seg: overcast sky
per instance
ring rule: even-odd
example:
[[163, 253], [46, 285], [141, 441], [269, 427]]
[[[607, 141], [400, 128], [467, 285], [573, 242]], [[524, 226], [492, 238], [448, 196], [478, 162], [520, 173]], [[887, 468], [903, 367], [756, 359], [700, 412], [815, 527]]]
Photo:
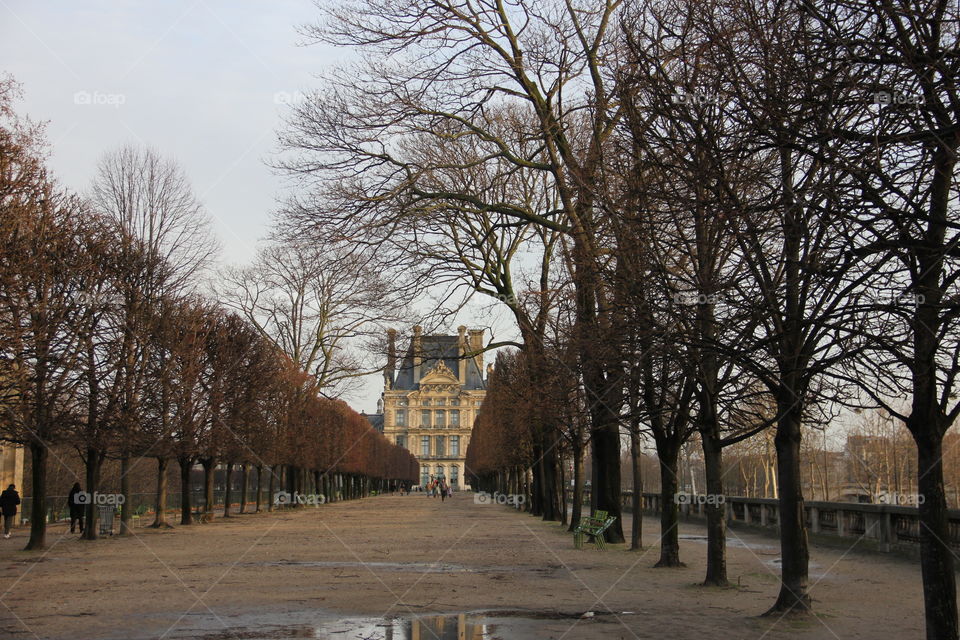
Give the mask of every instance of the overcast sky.
[[264, 163], [273, 150], [284, 100], [315, 83], [311, 75], [336, 59], [330, 49], [317, 45], [303, 48], [296, 26], [317, 19], [317, 11], [309, 0], [271, 0], [267, 2], [212, 0], [155, 2], [36, 0], [0, 0], [0, 57], [3, 68], [23, 84], [25, 99], [18, 111], [49, 122], [48, 136], [54, 153], [50, 163], [62, 183], [77, 189], [86, 188], [100, 154], [126, 143], [147, 144], [180, 161], [213, 218], [224, 249], [224, 262], [247, 262], [257, 239], [264, 235], [282, 184]]
[[[313, 74], [340, 61], [345, 53], [316, 43], [306, 47], [297, 27], [318, 21], [319, 13], [311, 0], [170, 0], [147, 2], [116, 0], [0, 0], [0, 72], [11, 73], [22, 85], [25, 96], [17, 112], [48, 123], [51, 165], [60, 182], [79, 191], [86, 190], [101, 154], [128, 143], [152, 146], [181, 164], [211, 216], [223, 248], [220, 260], [225, 264], [248, 263], [258, 240], [268, 233], [270, 215], [283, 193], [284, 183], [265, 163], [276, 151], [276, 135], [286, 103], [302, 92], [319, 86]], [[374, 411], [383, 378], [370, 376], [363, 390], [349, 399], [357, 410]], [[461, 321], [473, 326], [474, 312]]]

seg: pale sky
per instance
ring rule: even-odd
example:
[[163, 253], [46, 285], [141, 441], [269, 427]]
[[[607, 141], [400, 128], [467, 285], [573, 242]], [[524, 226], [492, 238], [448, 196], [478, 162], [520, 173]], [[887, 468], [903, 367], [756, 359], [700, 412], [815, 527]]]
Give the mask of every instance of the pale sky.
[[[284, 182], [265, 164], [277, 150], [276, 137], [286, 102], [320, 85], [313, 75], [345, 58], [346, 52], [314, 43], [306, 47], [297, 27], [318, 21], [319, 13], [311, 0], [170, 0], [147, 2], [116, 0], [0, 0], [0, 73], [11, 73], [22, 85], [25, 96], [16, 111], [47, 123], [51, 152], [50, 165], [61, 183], [80, 192], [88, 187], [101, 154], [128, 143], [151, 146], [180, 163], [210, 215], [222, 247], [222, 264], [248, 263], [258, 240], [267, 235], [271, 213], [284, 192]], [[348, 398], [357, 410], [374, 411], [382, 386], [381, 376], [369, 376], [363, 390]], [[463, 323], [473, 326], [471, 312]]]
[[317, 11], [310, 0], [271, 0], [267, 2], [215, 0], [144, 2], [109, 0], [64, 1], [0, 0], [0, 68], [21, 82], [26, 96], [17, 111], [49, 122], [48, 136], [53, 154], [50, 163], [60, 181], [79, 191], [88, 185], [100, 154], [126, 143], [149, 145], [179, 161], [214, 220], [226, 262], [247, 262], [257, 240], [266, 233], [270, 213], [282, 191], [281, 180], [263, 163], [273, 153], [284, 100], [313, 85], [312, 74], [336, 60], [330, 49], [317, 45], [302, 47], [296, 26], [317, 19]]

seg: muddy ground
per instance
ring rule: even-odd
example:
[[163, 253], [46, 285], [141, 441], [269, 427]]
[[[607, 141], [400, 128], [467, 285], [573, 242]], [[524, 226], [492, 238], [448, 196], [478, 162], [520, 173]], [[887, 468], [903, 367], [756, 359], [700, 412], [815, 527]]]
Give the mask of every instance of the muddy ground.
[[134, 536], [85, 542], [60, 525], [50, 527], [46, 552], [24, 552], [25, 527], [0, 544], [0, 638], [290, 638], [490, 638], [671, 638], [771, 638], [919, 638], [922, 634], [922, 600], [919, 565], [909, 560], [850, 549], [811, 549], [811, 581], [816, 617], [779, 619], [758, 617], [774, 601], [778, 588], [778, 553], [775, 539], [731, 529], [728, 567], [731, 589], [701, 588], [706, 550], [702, 527], [688, 523], [681, 526], [683, 569], [656, 569], [658, 523], [648, 518], [644, 528], [645, 551], [632, 553], [623, 546], [577, 550], [565, 529], [498, 505], [475, 504], [472, 494], [462, 493], [445, 502], [422, 495], [385, 496], [279, 513], [252, 514], [169, 530], [136, 529]]

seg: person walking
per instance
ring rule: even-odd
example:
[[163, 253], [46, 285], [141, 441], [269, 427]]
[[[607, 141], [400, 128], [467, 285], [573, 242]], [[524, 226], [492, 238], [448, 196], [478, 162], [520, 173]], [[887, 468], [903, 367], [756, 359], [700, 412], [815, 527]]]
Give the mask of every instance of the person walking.
[[17, 505], [21, 504], [21, 500], [14, 484], [10, 484], [7, 489], [0, 493], [0, 512], [2, 512], [4, 523], [4, 538], [11, 538], [11, 531], [17, 511]]
[[75, 526], [78, 522], [81, 535], [84, 531], [84, 519], [85, 503], [78, 501], [78, 496], [82, 494], [81, 485], [77, 481], [73, 486], [68, 496], [68, 504], [70, 519], [70, 532], [75, 534]]
[[441, 501], [444, 502], [447, 496], [447, 488], [445, 480], [441, 479], [439, 489], [440, 491]]

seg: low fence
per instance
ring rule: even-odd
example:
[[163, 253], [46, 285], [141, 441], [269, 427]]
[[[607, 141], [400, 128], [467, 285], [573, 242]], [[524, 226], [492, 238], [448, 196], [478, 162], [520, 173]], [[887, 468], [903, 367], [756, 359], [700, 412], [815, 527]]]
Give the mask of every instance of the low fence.
[[[911, 554], [919, 553], [920, 527], [918, 509], [914, 506], [811, 501], [803, 503], [808, 532], [812, 539], [822, 543], [851, 545], [856, 539], [859, 546], [883, 552], [905, 552]], [[724, 497], [727, 525], [748, 527], [776, 535], [779, 527], [779, 509], [777, 499], [735, 497]], [[678, 506], [681, 518], [689, 520], [706, 520], [706, 499], [702, 496], [686, 495]], [[960, 510], [948, 510], [949, 544], [960, 551]], [[650, 514], [660, 514], [662, 496], [658, 493], [642, 493], [641, 502], [643, 511]], [[624, 514], [632, 510], [632, 492], [622, 492], [622, 507]], [[585, 491], [585, 502], [589, 502], [589, 493]]]

